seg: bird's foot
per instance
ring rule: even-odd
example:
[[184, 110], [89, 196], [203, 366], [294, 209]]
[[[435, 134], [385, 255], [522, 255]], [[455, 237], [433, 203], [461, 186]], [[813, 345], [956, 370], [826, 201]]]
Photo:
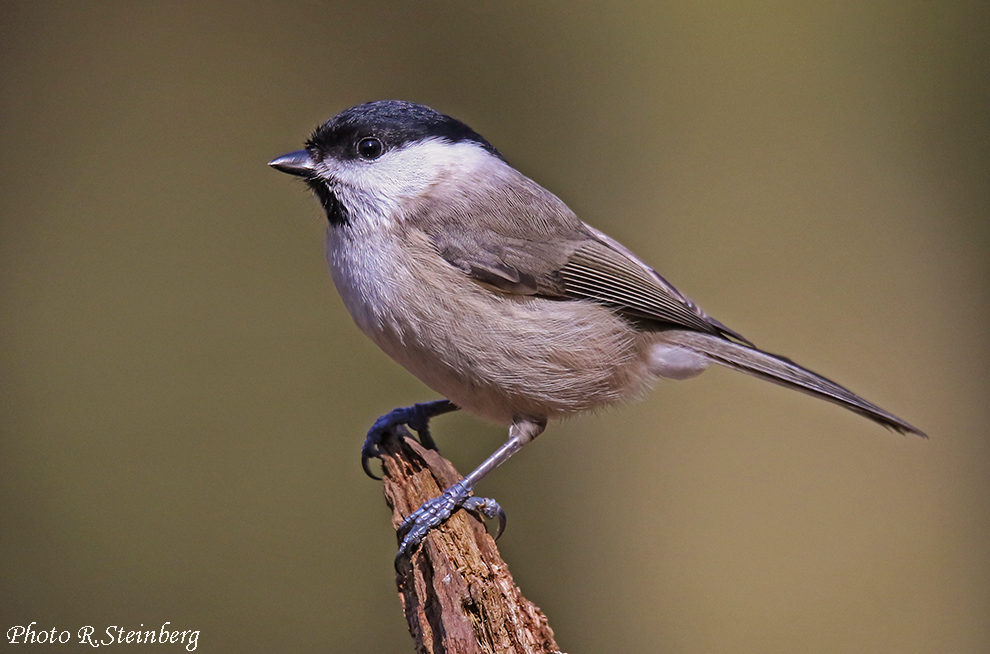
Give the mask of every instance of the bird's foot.
[[366, 474], [373, 479], [380, 480], [378, 476], [371, 472], [368, 461], [372, 458], [382, 458], [378, 447], [387, 433], [396, 426], [405, 425], [417, 432], [421, 444], [428, 449], [438, 450], [429, 430], [429, 422], [433, 417], [459, 409], [447, 399], [429, 402], [415, 404], [409, 407], [397, 408], [378, 418], [369, 430], [362, 448], [362, 467]]
[[497, 501], [487, 498], [474, 497], [468, 484], [463, 480], [444, 491], [440, 496], [426, 502], [407, 517], [397, 529], [397, 536], [400, 542], [395, 562], [397, 570], [401, 561], [409, 557], [429, 532], [446, 522], [458, 508], [474, 511], [489, 519], [498, 519], [499, 523], [496, 539], [503, 533], [506, 523], [506, 514]]

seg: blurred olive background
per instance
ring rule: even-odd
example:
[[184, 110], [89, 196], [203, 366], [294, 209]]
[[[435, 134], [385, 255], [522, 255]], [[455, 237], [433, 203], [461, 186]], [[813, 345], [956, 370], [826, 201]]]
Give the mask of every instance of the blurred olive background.
[[[200, 652], [411, 652], [393, 583], [394, 538], [379, 487], [359, 470], [359, 446], [373, 418], [395, 406], [436, 397], [367, 341], [352, 324], [324, 271], [322, 213], [303, 185], [266, 167], [269, 159], [299, 147], [315, 125], [350, 105], [386, 97], [423, 102], [465, 120], [588, 221], [628, 244], [713, 315], [758, 343], [836, 379], [929, 432], [931, 440], [899, 436], [831, 405], [720, 368], [687, 383], [663, 383], [642, 403], [556, 425], [479, 489], [501, 500], [510, 517], [501, 550], [527, 595], [545, 610], [566, 652], [990, 652], [990, 359], [988, 355], [990, 168], [990, 24], [985, 2], [423, 3], [5, 2], [0, 10], [0, 385], [0, 624], [75, 631], [83, 626], [200, 629]], [[442, 450], [465, 472], [501, 442], [504, 431], [459, 414], [435, 422]]]

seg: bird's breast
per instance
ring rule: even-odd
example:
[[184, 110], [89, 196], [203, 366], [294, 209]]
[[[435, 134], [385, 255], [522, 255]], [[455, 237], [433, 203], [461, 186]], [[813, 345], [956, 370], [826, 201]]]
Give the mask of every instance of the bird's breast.
[[605, 307], [586, 301], [566, 301], [499, 293], [480, 285], [439, 257], [426, 235], [416, 231], [356, 235], [331, 228], [327, 242], [328, 260], [335, 285], [358, 327], [385, 352], [422, 381], [464, 409], [503, 424], [520, 415], [553, 418], [603, 406], [641, 391], [648, 377], [643, 345], [632, 327]]

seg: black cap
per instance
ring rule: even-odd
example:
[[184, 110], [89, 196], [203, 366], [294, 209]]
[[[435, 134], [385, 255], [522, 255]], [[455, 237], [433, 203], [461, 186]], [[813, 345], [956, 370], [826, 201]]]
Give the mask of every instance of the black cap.
[[319, 160], [328, 157], [339, 159], [357, 158], [357, 145], [362, 138], [376, 137], [387, 151], [410, 143], [432, 138], [440, 139], [453, 143], [468, 141], [477, 144], [495, 156], [502, 158], [500, 153], [480, 135], [462, 122], [423, 105], [398, 100], [386, 100], [366, 103], [343, 111], [316, 129], [305, 145], [312, 159]]

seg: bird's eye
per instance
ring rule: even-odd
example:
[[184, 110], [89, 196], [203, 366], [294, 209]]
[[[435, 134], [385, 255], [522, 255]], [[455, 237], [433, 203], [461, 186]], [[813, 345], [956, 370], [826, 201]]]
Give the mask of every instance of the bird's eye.
[[383, 143], [377, 138], [371, 137], [361, 138], [357, 145], [357, 152], [360, 157], [366, 160], [374, 160], [382, 155], [384, 148]]

